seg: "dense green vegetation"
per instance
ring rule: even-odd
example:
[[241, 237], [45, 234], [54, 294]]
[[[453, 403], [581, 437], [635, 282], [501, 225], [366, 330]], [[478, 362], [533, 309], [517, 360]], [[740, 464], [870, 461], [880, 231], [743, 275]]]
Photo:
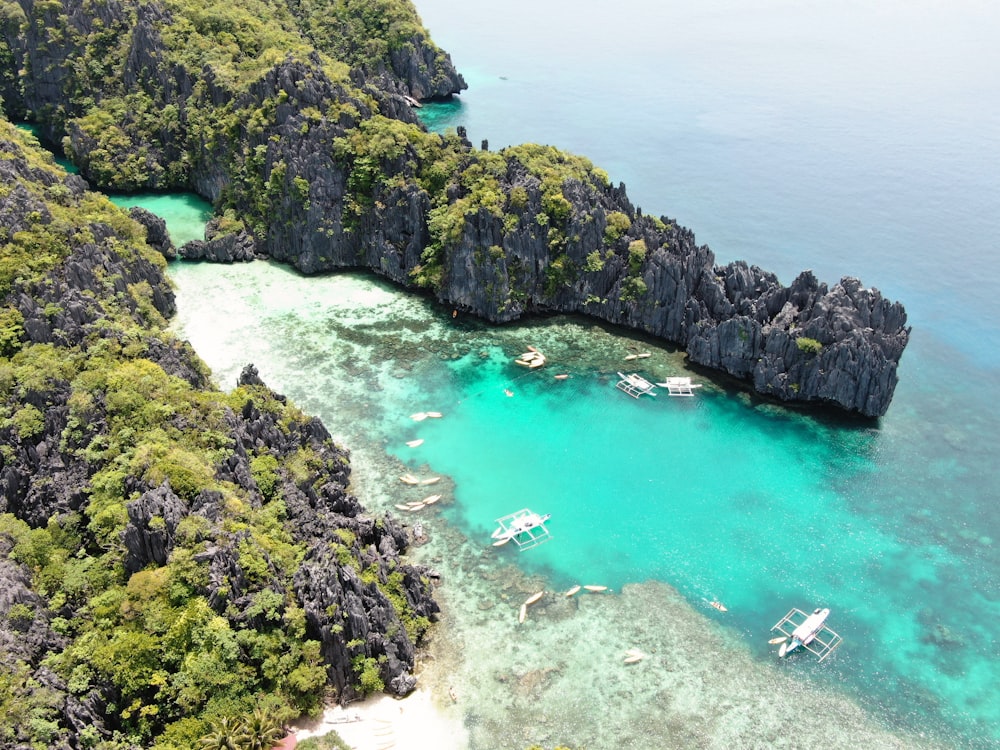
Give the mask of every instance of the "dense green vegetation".
[[[266, 449], [249, 457], [250, 488], [221, 477], [219, 467], [234, 455], [233, 414], [262, 413], [285, 433], [293, 433], [309, 419], [261, 386], [242, 386], [227, 395], [192, 383], [208, 377], [202, 368], [187, 378], [167, 372], [152, 353], [157, 349], [179, 352], [198, 369], [204, 367], [164, 330], [165, 319], [152, 303], [153, 289], [148, 282], [125, 283], [117, 271], [95, 276], [91, 299], [97, 324], [78, 341], [33, 344], [24, 337], [24, 312], [9, 302], [14, 294], [36, 298], [57, 326], [61, 305], [45, 301], [64, 260], [88, 245], [126, 268], [137, 261], [161, 270], [165, 261], [144, 244], [144, 230], [100, 195], [69, 189], [62, 173], [31, 137], [0, 120], [0, 166], [18, 171], [19, 180], [2, 188], [35, 202], [23, 219], [26, 226], [5, 238], [2, 260], [4, 307], [0, 309], [0, 448], [5, 465], [20, 466], [27, 450], [56, 428], [51, 440], [66, 459], [88, 468], [80, 509], [60, 512], [35, 527], [9, 513], [0, 514], [0, 553], [29, 572], [36, 600], [11, 607], [1, 625], [13, 630], [49, 630], [51, 642], [34, 664], [0, 653], [0, 745], [52, 746], [68, 731], [59, 720], [64, 694], [40, 686], [33, 670], [42, 663], [81, 702], [100, 693], [115, 733], [109, 737], [90, 729], [78, 738], [86, 746], [110, 750], [138, 744], [160, 748], [192, 748], [202, 739], [233, 732], [245, 738], [264, 725], [315, 711], [329, 695], [320, 644], [307, 636], [305, 614], [290, 582], [309, 551], [289, 525], [283, 489], [288, 481], [308, 489], [342, 474], [342, 454], [317, 452], [306, 443], [287, 457]], [[144, 490], [166, 487], [190, 508], [209, 503], [214, 510], [167, 521], [167, 511], [148, 520], [146, 532], [170, 534], [169, 558], [129, 573], [125, 540], [130, 505]], [[357, 558], [362, 543], [346, 528], [336, 538], [346, 560], [396, 608], [413, 640], [430, 624], [410, 613], [399, 570], [386, 575]], [[228, 583], [209, 580], [213, 550], [226, 550], [241, 577]], [[361, 655], [355, 669], [361, 692], [382, 689], [377, 660]], [[40, 494], [52, 478], [40, 474], [30, 479]]]
[[[309, 272], [353, 262], [387, 214], [417, 206], [426, 236], [397, 279], [440, 294], [449, 282], [450, 258], [463, 251], [469, 225], [490, 218], [518, 247], [537, 246], [541, 260], [511, 254], [508, 242], [491, 242], [476, 252], [490, 306], [499, 312], [524, 305], [530, 273], [542, 273], [545, 298], [554, 299], [583, 272], [600, 272], [614, 253], [625, 256], [627, 244], [640, 230], [622, 210], [603, 210], [601, 196], [609, 190], [607, 175], [586, 160], [547, 146], [528, 144], [497, 152], [478, 151], [456, 134], [430, 134], [396, 108], [376, 86], [359, 82], [358, 71], [394, 91], [407, 88], [396, 76], [415, 76], [423, 87], [443, 76], [447, 60], [428, 38], [411, 3], [404, 0], [300, 0], [287, 4], [272, 0], [202, 3], [166, 0], [158, 13], [141, 4], [127, 3], [106, 22], [63, 12], [60, 2], [33, 3], [30, 19], [14, 19], [18, 6], [0, 19], [8, 37], [49, 50], [65, 45], [73, 54], [43, 64], [62, 69], [68, 81], [60, 104], [31, 113], [63, 139], [64, 148], [90, 181], [119, 190], [206, 186], [219, 214], [232, 218], [224, 224], [248, 231], [265, 251], [280, 258], [302, 245], [313, 248], [314, 258], [297, 266]], [[604, 246], [596, 257], [578, 253], [582, 224], [596, 221]], [[641, 298], [643, 281], [636, 275], [624, 290], [629, 299]], [[27, 90], [13, 86], [12, 102]]]
[[813, 338], [800, 336], [796, 340], [797, 349], [805, 353], [814, 355], [820, 352], [824, 345], [819, 341]]
[[303, 19], [307, 35], [317, 48], [350, 65], [372, 72], [386, 63], [391, 53], [411, 44], [415, 39], [431, 44], [414, 7], [409, 3], [396, 0], [298, 0], [294, 5], [299, 16]]

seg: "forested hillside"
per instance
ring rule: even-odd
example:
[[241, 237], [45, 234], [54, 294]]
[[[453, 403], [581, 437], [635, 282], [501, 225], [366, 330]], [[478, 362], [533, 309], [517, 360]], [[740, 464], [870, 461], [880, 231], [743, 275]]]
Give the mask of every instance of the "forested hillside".
[[403, 695], [413, 688], [414, 646], [436, 611], [425, 573], [399, 561], [407, 536], [395, 520], [367, 518], [350, 490], [348, 452], [333, 442], [323, 426], [265, 387], [250, 368], [229, 395], [211, 388], [204, 366], [191, 350], [164, 330], [174, 305], [161, 256], [146, 245], [144, 227], [56, 166], [32, 139], [3, 120], [0, 124], [0, 294], [0, 717], [0, 747], [193, 748], [200, 737], [250, 719], [262, 725], [275, 725], [333, 701], [384, 689]]

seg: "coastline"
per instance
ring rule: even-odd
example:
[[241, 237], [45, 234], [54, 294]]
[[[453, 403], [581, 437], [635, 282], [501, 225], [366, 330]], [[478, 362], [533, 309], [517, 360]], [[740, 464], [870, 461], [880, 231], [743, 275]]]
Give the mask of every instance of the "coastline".
[[468, 735], [458, 714], [440, 703], [427, 687], [419, 687], [406, 698], [398, 699], [384, 694], [344, 708], [338, 705], [327, 707], [319, 720], [311, 723], [303, 722], [292, 727], [297, 742], [336, 731], [347, 745], [355, 750], [463, 750], [468, 747]]

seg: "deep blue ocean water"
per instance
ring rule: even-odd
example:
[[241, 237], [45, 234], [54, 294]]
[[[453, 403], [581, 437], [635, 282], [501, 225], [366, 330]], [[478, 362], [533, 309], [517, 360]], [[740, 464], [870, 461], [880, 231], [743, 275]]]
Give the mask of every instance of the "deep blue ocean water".
[[[495, 331], [360, 276], [306, 279], [264, 264], [224, 268], [176, 263], [181, 329], [228, 388], [244, 363], [254, 361], [267, 381], [322, 418], [362, 463], [386, 464], [385, 507], [398, 500], [397, 467], [447, 476], [446, 500], [422, 520], [431, 528], [443, 518], [467, 539], [472, 562], [441, 556], [455, 628], [465, 628], [467, 661], [488, 663], [510, 617], [462, 595], [514, 563], [553, 591], [589, 581], [613, 587], [651, 580], [673, 585], [764, 672], [776, 661], [766, 631], [790, 607], [828, 606], [845, 646], [822, 666], [801, 658], [783, 666], [790, 679], [848, 696], [894, 731], [931, 734], [953, 747], [1000, 747], [1000, 484], [995, 460], [1000, 453], [1000, 277], [995, 246], [1000, 220], [1000, 52], [993, 40], [1000, 12], [987, 3], [916, 3], [720, 2], [697, 3], [490, 2], [465, 6], [422, 0], [417, 5], [436, 42], [449, 51], [471, 87], [458, 101], [420, 110], [431, 128], [465, 126], [474, 144], [551, 143], [585, 155], [626, 185], [635, 204], [691, 227], [722, 262], [742, 257], [789, 280], [807, 267], [828, 283], [852, 274], [906, 305], [914, 331], [887, 417], [873, 423], [791, 413], [709, 380], [695, 399], [628, 399], [612, 387], [629, 345], [650, 347], [622, 332], [563, 318]], [[553, 690], [518, 696], [504, 680], [472, 664], [455, 675], [477, 747], [507, 747], [482, 716], [518, 707], [519, 725], [544, 726], [565, 707]], [[525, 505], [553, 514], [553, 541], [529, 552], [493, 551], [485, 543], [495, 518]], [[619, 744], [581, 721], [552, 732], [553, 740], [578, 747], [668, 747], [674, 734], [652, 730]], [[538, 344], [570, 379], [519, 370], [510, 361], [528, 343]], [[602, 674], [576, 660], [566, 667], [595, 698], [623, 705]], [[644, 370], [656, 379], [684, 371], [678, 354], [655, 346]], [[663, 703], [640, 697], [655, 673], [633, 673], [629, 702], [648, 718]], [[696, 701], [703, 721], [727, 715], [726, 684]], [[821, 736], [833, 748], [857, 743], [850, 729], [833, 720]], [[673, 623], [649, 611], [635, 626], [651, 639]], [[559, 642], [557, 634], [529, 647], [542, 662]], [[409, 414], [434, 407], [446, 418], [414, 422]], [[706, 606], [715, 598], [730, 607], [724, 618]], [[763, 729], [749, 744], [773, 745]], [[790, 732], [806, 738], [805, 716]]]

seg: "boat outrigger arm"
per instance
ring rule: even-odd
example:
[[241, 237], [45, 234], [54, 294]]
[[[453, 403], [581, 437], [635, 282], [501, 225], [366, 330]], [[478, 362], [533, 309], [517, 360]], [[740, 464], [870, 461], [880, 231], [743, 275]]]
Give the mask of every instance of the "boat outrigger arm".
[[819, 657], [820, 662], [831, 654], [842, 642], [842, 637], [824, 624], [831, 611], [827, 608], [817, 608], [809, 615], [794, 607], [770, 629], [780, 631], [786, 638], [774, 640], [780, 641], [779, 657], [783, 657], [799, 648], [809, 651]]

